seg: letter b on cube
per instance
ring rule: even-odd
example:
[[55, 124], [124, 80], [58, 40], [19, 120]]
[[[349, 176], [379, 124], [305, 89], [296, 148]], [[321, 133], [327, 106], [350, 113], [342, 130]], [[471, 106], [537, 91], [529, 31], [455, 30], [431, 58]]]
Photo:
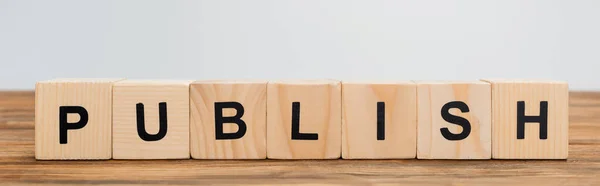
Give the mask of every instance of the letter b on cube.
[[190, 86], [190, 108], [191, 124], [190, 128], [191, 136], [191, 154], [193, 159], [266, 159], [266, 91], [267, 81], [195, 81]]

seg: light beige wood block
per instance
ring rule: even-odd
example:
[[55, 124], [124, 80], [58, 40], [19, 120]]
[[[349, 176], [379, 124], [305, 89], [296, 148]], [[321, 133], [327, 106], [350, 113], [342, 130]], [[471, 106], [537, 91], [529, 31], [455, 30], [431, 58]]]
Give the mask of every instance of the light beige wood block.
[[[511, 80], [485, 80], [492, 84], [492, 114], [493, 121], [492, 128], [493, 135], [492, 146], [492, 158], [497, 159], [565, 159], [568, 157], [569, 123], [569, 97], [568, 86], [567, 82], [545, 81]], [[519, 139], [518, 131], [519, 121], [519, 115], [521, 115], [523, 128], [521, 139]], [[546, 119], [546, 130], [542, 130], [541, 118]], [[522, 110], [519, 109], [518, 102], [522, 102]], [[544, 112], [546, 117], [540, 117]]]
[[[110, 159], [112, 154], [111, 140], [112, 136], [111, 130], [112, 84], [121, 79], [54, 79], [56, 80], [43, 81], [36, 83], [35, 108], [35, 158], [41, 160], [45, 160]], [[60, 118], [66, 119], [63, 126], [64, 129], [69, 129], [61, 131]], [[60, 133], [65, 134], [64, 139], [60, 140]]]
[[418, 106], [418, 122], [417, 159], [491, 159], [491, 87], [489, 83], [478, 81], [468, 81], [466, 82], [418, 82], [417, 88]]
[[[115, 83], [113, 89], [113, 159], [187, 159], [190, 157], [189, 146], [189, 85], [192, 81], [164, 80], [153, 81], [151, 80], [126, 80]], [[165, 109], [166, 123], [166, 127], [163, 127], [164, 132], [161, 132], [160, 115], [161, 102]], [[144, 124], [140, 127], [138, 123], [138, 117], [141, 117], [142, 112]], [[140, 103], [143, 104], [143, 110], [138, 108]], [[143, 140], [142, 136], [147, 136]]]
[[407, 159], [416, 157], [417, 115], [417, 108], [416, 83], [410, 82], [362, 83], [364, 82], [342, 82], [342, 158], [347, 159]]
[[[190, 86], [190, 110], [191, 122], [190, 126], [191, 138], [191, 154], [193, 159], [266, 159], [266, 112], [267, 81], [195, 81]], [[221, 127], [221, 131], [215, 129]]]
[[[338, 159], [341, 155], [341, 85], [339, 81], [325, 80], [316, 80], [314, 81], [295, 81], [269, 82], [267, 87], [267, 157], [271, 159]], [[294, 123], [291, 121], [295, 119], [298, 128], [297, 133], [293, 133]], [[294, 115], [293, 110], [299, 111]]]

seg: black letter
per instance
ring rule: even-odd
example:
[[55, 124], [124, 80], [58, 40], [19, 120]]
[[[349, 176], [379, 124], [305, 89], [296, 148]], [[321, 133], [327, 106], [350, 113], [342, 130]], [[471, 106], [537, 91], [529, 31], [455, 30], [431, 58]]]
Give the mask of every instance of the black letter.
[[540, 115], [538, 116], [525, 116], [525, 105], [524, 101], [518, 101], [517, 104], [517, 139], [524, 139], [525, 135], [524, 129], [525, 129], [524, 123], [529, 122], [536, 122], [540, 124], [539, 129], [540, 132], [539, 137], [541, 139], [547, 139], [547, 128], [548, 106], [548, 102], [546, 101], [541, 101], [540, 104]]
[[301, 133], [299, 132], [300, 124], [299, 119], [300, 121], [300, 103], [298, 102], [293, 102], [292, 105], [292, 131], [291, 129], [292, 135], [292, 140], [318, 140], [318, 134], [314, 133]]
[[165, 137], [165, 136], [167, 132], [167, 106], [166, 102], [160, 102], [159, 105], [159, 130], [157, 134], [152, 135], [147, 133], [145, 129], [144, 104], [140, 103], [136, 104], [137, 120], [137, 131], [140, 138], [145, 141], [157, 141]]
[[[86, 109], [80, 106], [60, 106], [59, 109], [59, 143], [62, 144], [67, 144], [67, 131], [71, 129], [80, 129], [84, 127], [87, 123], [88, 121], [88, 113]], [[67, 115], [70, 113], [75, 113], [79, 115], [80, 116], [80, 120], [78, 122], [74, 123], [68, 123], [67, 119]]]
[[441, 112], [442, 118], [447, 122], [459, 125], [463, 128], [463, 131], [459, 134], [454, 134], [449, 131], [446, 127], [440, 129], [441, 133], [442, 133], [443, 137], [449, 140], [461, 140], [466, 138], [470, 135], [471, 127], [470, 122], [466, 119], [462, 117], [456, 116], [450, 114], [449, 111], [452, 108], [458, 108], [461, 112], [466, 113], [464, 112], [469, 112], [469, 108], [468, 107], [464, 102], [458, 101], [454, 101], [446, 104], [442, 107]]
[[377, 140], [385, 140], [385, 103], [383, 102], [377, 102]]
[[[230, 139], [238, 139], [244, 136], [246, 132], [247, 128], [246, 124], [241, 118], [244, 113], [244, 108], [240, 103], [236, 102], [214, 102], [215, 110], [215, 135], [217, 140]], [[223, 123], [233, 123], [238, 125], [238, 131], [234, 133], [223, 133]], [[231, 117], [223, 117], [222, 112], [223, 108], [232, 108], [237, 111], [235, 116]]]

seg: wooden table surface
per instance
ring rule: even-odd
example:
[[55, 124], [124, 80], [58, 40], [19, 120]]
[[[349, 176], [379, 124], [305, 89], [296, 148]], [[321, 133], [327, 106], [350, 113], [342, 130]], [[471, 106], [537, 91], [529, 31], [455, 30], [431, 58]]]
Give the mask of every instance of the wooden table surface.
[[20, 185], [24, 184], [65, 185], [97, 184], [102, 185], [124, 185], [131, 184], [156, 185], [241, 184], [341, 184], [382, 185], [402, 183], [402, 185], [560, 185], [600, 185], [600, 93], [584, 92], [571, 92], [570, 97], [570, 151], [568, 160], [537, 161], [531, 160], [470, 160], [466, 161], [450, 160], [315, 160], [293, 161], [271, 160], [220, 161], [210, 160], [143, 160], [135, 161], [127, 160], [87, 161], [35, 161], [34, 156], [34, 92], [0, 92], [0, 185]]

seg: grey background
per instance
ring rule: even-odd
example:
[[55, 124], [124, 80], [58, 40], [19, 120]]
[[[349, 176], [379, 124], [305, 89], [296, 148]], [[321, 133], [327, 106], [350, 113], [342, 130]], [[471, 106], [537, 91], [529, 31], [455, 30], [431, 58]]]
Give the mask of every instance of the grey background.
[[563, 80], [568, 82], [573, 90], [600, 90], [597, 71], [600, 60], [600, 1], [594, 0], [211, 0], [189, 1], [127, 0], [35, 0], [0, 0], [0, 89], [32, 89], [37, 81], [60, 77], [116, 77], [162, 79], [311, 79], [330, 78], [344, 80], [461, 80], [485, 78], [525, 78]]

